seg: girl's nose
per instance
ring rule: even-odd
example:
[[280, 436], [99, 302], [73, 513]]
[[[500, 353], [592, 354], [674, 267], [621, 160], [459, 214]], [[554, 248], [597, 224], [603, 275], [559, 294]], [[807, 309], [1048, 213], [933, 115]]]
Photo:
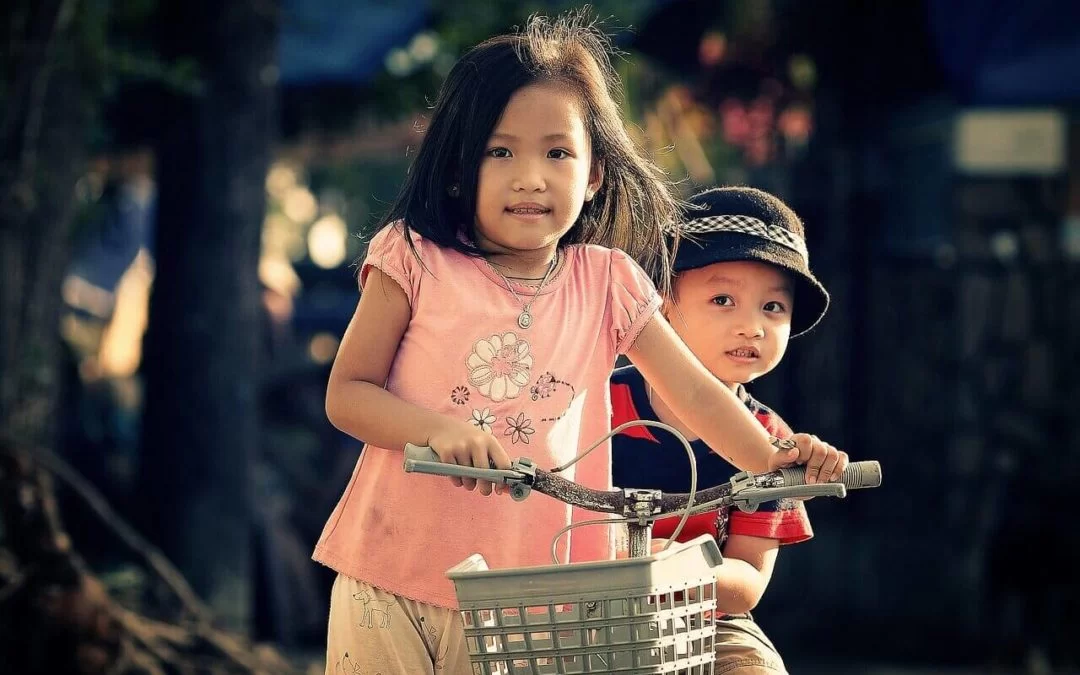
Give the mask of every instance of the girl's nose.
[[512, 186], [515, 191], [543, 191], [547, 186], [541, 171], [536, 167], [534, 163], [528, 162], [522, 165], [520, 170], [516, 174], [513, 180]]

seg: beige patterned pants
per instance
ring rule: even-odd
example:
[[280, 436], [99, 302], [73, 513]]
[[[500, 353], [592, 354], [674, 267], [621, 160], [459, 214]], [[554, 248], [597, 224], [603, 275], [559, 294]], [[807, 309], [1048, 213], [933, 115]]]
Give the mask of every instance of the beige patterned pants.
[[748, 615], [726, 617], [717, 621], [714, 675], [786, 675], [787, 671], [777, 650], [756, 622]]
[[455, 675], [472, 673], [464, 636], [462, 619], [457, 611], [424, 604], [394, 595], [347, 576], [338, 575], [334, 583], [331, 598], [328, 631], [326, 675]]
[[[405, 599], [346, 576], [337, 575], [331, 595], [328, 635], [326, 675], [464, 675], [474, 672], [468, 658], [461, 617], [458, 612]], [[714, 675], [786, 675], [787, 671], [775, 647], [752, 618], [747, 616], [721, 618], [717, 623]]]

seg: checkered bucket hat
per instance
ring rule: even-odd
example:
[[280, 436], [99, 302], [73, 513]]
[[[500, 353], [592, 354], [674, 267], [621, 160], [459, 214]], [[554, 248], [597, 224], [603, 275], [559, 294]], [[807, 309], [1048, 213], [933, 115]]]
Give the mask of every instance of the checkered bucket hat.
[[795, 303], [792, 319], [792, 337], [800, 335], [812, 329], [824, 315], [829, 305], [829, 293], [810, 271], [808, 253], [801, 222], [791, 209], [775, 196], [755, 188], [741, 187], [724, 187], [704, 191], [690, 199], [691, 208], [686, 215], [687, 219], [676, 225], [682, 235], [674, 263], [675, 273], [720, 262], [753, 260], [773, 264], [786, 270], [795, 282]]

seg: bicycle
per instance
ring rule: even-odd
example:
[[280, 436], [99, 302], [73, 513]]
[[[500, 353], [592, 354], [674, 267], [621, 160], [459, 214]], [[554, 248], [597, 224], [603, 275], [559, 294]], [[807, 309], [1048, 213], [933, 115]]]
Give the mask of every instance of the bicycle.
[[[712, 675], [716, 603], [713, 567], [723, 563], [718, 544], [709, 534], [684, 543], [673, 543], [691, 513], [734, 506], [751, 513], [764, 501], [822, 496], [845, 497], [847, 489], [879, 487], [882, 473], [878, 461], [851, 462], [838, 482], [805, 485], [803, 466], [759, 474], [739, 472], [725, 484], [698, 491], [693, 471], [690, 493], [665, 494], [657, 490], [629, 488], [604, 491], [587, 488], [556, 474], [570, 464], [545, 472], [524, 456], [513, 461], [510, 469], [479, 468], [441, 463], [432, 448], [410, 445], [405, 448], [404, 471], [485, 480], [508, 487], [511, 498], [522, 502], [534, 490], [570, 505], [623, 517], [578, 523], [557, 533], [552, 542], [553, 555], [558, 538], [573, 527], [595, 523], [626, 524], [629, 537], [629, 558], [490, 571], [482, 555], [474, 554], [446, 572], [455, 585], [472, 664], [484, 675], [619, 673], [627, 675], [663, 674]], [[654, 520], [681, 512], [683, 517], [662, 551], [651, 553], [650, 536]], [[660, 423], [637, 421], [612, 430], [612, 434], [633, 423], [659, 427]]]

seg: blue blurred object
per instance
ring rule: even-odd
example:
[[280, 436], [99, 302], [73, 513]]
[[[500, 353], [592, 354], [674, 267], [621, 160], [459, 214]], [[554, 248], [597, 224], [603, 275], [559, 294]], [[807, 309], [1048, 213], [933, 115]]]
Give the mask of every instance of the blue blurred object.
[[[130, 183], [118, 183], [110, 186], [102, 197], [100, 218], [92, 223], [87, 235], [77, 243], [67, 274], [110, 294], [114, 293], [121, 278], [142, 248], [153, 254], [154, 244], [154, 223], [156, 207], [156, 192], [152, 186], [140, 186]], [[111, 314], [111, 302], [109, 308], [84, 305], [68, 297], [68, 302], [75, 309], [97, 315], [102, 311]], [[98, 318], [107, 319], [107, 315]]]
[[1025, 2], [1010, 0], [929, 0], [927, 7], [930, 29], [943, 65], [959, 92], [972, 104], [1046, 104], [1080, 99], [1080, 3], [1076, 0], [1032, 0]]
[[294, 263], [294, 268], [301, 281], [303, 290], [295, 300], [291, 322], [294, 333], [302, 339], [324, 331], [338, 337], [343, 334], [356, 307], [359, 296], [359, 291], [354, 269], [346, 265], [331, 269], [323, 269], [309, 262]]
[[[943, 64], [956, 86], [978, 103], [1036, 103], [1080, 98], [1080, 3], [1075, 0], [1033, 0], [1023, 3], [1012, 0], [927, 0], [928, 22]], [[280, 76], [283, 84], [363, 84], [380, 70], [388, 51], [405, 43], [428, 24], [432, 13], [431, 0], [392, 2], [376, 0], [284, 0], [283, 28], [279, 49]], [[701, 3], [656, 0], [651, 11], [655, 13], [669, 5], [690, 7]], [[693, 40], [685, 41], [691, 48], [697, 50]], [[637, 40], [648, 40], [648, 35], [640, 35]]]
[[[280, 83], [287, 85], [363, 84], [379, 72], [390, 49], [404, 45], [417, 33], [427, 27], [433, 13], [431, 0], [283, 0], [283, 21], [279, 49]], [[627, 7], [628, 16], [619, 16], [623, 22], [638, 20], [636, 14], [646, 7], [651, 13], [675, 0], [644, 0]], [[624, 27], [613, 36], [616, 44], [624, 45], [634, 39], [634, 32]]]
[[279, 46], [279, 67], [281, 84], [362, 84], [381, 70], [386, 54], [393, 48], [407, 43], [412, 36], [426, 26], [430, 16], [430, 0], [414, 0], [395, 2], [372, 0], [284, 0], [282, 33]]

